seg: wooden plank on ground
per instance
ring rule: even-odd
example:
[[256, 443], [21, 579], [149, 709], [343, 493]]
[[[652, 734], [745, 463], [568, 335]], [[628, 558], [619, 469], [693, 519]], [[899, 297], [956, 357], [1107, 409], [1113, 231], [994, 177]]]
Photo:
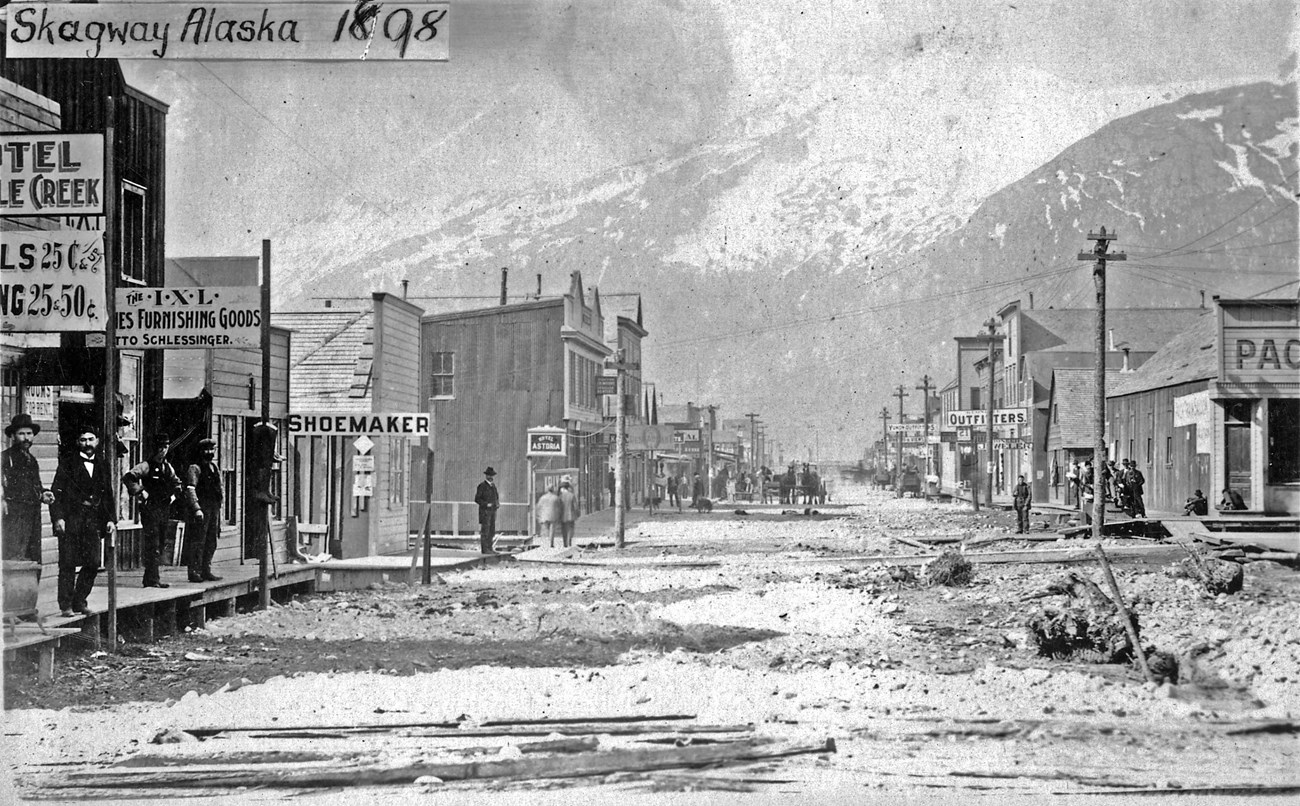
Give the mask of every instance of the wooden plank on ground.
[[[1090, 547], [1079, 548], [993, 552], [966, 552], [963, 556], [974, 564], [1029, 563], [1073, 564], [1096, 561]], [[791, 562], [810, 564], [837, 564], [879, 563], [898, 565], [922, 565], [938, 557], [938, 553], [919, 554], [835, 556], [798, 559]], [[1185, 553], [1179, 546], [1172, 544], [1146, 544], [1142, 545], [1108, 547], [1107, 552], [1114, 559], [1143, 559], [1161, 562], [1185, 557]]]
[[[294, 724], [286, 725], [264, 724], [216, 726], [203, 726], [183, 729], [187, 733], [200, 737], [224, 733], [265, 733], [315, 731], [349, 731], [366, 732], [421, 728], [462, 730], [461, 723], [453, 721], [422, 721], [399, 721], [356, 724]], [[602, 727], [609, 724], [673, 722], [695, 719], [695, 714], [653, 714], [648, 715], [587, 716], [566, 718], [503, 720], [491, 720], [480, 723], [477, 727], [488, 729], [512, 726], [570, 726], [575, 725], [598, 726], [587, 732], [602, 733]]]
[[49, 788], [131, 788], [158, 787], [191, 788], [363, 786], [389, 784], [408, 784], [428, 776], [443, 780], [506, 779], [520, 780], [604, 775], [620, 772], [695, 767], [806, 754], [836, 752], [832, 738], [816, 744], [779, 744], [771, 740], [756, 738], [733, 743], [684, 748], [617, 750], [565, 756], [444, 763], [418, 763], [395, 766], [338, 766], [309, 769], [214, 770], [188, 771], [184, 767], [171, 770], [105, 770], [74, 773], [44, 782]]

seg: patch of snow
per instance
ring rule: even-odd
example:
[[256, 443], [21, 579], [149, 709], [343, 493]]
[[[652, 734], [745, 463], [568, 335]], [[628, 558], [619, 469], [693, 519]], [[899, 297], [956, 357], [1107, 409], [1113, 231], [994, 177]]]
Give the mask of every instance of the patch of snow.
[[996, 238], [1000, 248], [1004, 246], [1005, 236], [1007, 229], [1007, 225], [1004, 223], [1000, 223], [995, 227], [994, 232], [991, 238]]
[[1200, 110], [1195, 110], [1191, 112], [1177, 115], [1176, 118], [1187, 120], [1206, 120], [1212, 118], [1221, 117], [1223, 113], [1223, 105]]
[[1105, 203], [1122, 213], [1137, 219], [1139, 223], [1139, 229], [1145, 231], [1145, 217], [1139, 212], [1122, 208], [1113, 202], [1108, 200]]
[[1250, 171], [1246, 146], [1228, 144], [1236, 156], [1236, 165], [1223, 161], [1218, 161], [1214, 163], [1231, 175], [1235, 181], [1237, 188], [1257, 187], [1269, 192], [1269, 186]]
[[1118, 178], [1098, 172], [1097, 176], [1103, 179], [1113, 182], [1116, 186], [1122, 199], [1124, 194], [1124, 190], [1122, 182]]

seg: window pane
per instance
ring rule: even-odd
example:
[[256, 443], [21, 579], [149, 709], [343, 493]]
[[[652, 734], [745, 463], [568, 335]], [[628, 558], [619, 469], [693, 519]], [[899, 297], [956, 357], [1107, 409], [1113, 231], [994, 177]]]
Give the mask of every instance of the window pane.
[[1268, 442], [1268, 460], [1269, 482], [1275, 484], [1300, 482], [1300, 400], [1271, 399], [1268, 403], [1268, 419], [1269, 423]]

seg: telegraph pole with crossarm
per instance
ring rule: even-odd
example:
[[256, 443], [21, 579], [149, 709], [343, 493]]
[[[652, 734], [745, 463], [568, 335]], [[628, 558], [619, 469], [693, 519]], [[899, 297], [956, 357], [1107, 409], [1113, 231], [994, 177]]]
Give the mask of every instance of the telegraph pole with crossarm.
[[898, 456], [896, 470], [895, 487], [896, 497], [902, 498], [903, 448], [904, 431], [900, 428], [904, 425], [903, 398], [910, 396], [900, 383], [894, 395], [899, 399], [898, 422], [900, 429], [898, 433]]
[[924, 449], [926, 452], [926, 475], [929, 476], [932, 472], [932, 465], [933, 453], [928, 440], [929, 434], [930, 417], [929, 398], [929, 391], [933, 388], [928, 374], [923, 375], [922, 384], [914, 388], [923, 392], [923, 407], [924, 415], [923, 438]]
[[1108, 261], [1126, 261], [1126, 253], [1108, 252], [1110, 242], [1117, 239], [1117, 233], [1108, 233], [1103, 225], [1097, 233], [1089, 233], [1087, 239], [1096, 242], [1092, 252], [1080, 252], [1077, 259], [1095, 261], [1093, 273], [1096, 296], [1096, 314], [1095, 345], [1096, 357], [1094, 391], [1095, 417], [1095, 438], [1092, 481], [1094, 498], [1093, 505], [1092, 538], [1100, 540], [1105, 514], [1105, 496], [1100, 484], [1102, 462], [1107, 458], [1105, 427], [1106, 418], [1105, 403], [1106, 335], [1106, 265]]

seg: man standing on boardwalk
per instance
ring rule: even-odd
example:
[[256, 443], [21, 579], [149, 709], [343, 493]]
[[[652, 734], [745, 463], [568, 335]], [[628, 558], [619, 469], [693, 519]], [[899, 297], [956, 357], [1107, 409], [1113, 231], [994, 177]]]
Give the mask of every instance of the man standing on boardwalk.
[[64, 457], [57, 468], [52, 487], [54, 501], [49, 505], [53, 530], [58, 540], [58, 603], [62, 616], [72, 616], [74, 611], [88, 615], [87, 599], [99, 569], [101, 543], [115, 527], [117, 516], [116, 502], [111, 487], [109, 465], [98, 454], [99, 438], [93, 429], [86, 427], [77, 432], [77, 453]]
[[211, 565], [220, 534], [223, 497], [222, 481], [216, 458], [216, 440], [205, 438], [199, 442], [200, 460], [187, 468], [185, 493], [191, 516], [186, 532], [185, 558], [188, 565], [188, 582], [218, 581], [222, 578], [212, 572]]
[[483, 555], [494, 553], [493, 544], [494, 540], [496, 515], [500, 505], [498, 489], [495, 484], [494, 478], [496, 474], [495, 470], [489, 466], [484, 472], [484, 479], [477, 487], [474, 501], [478, 507], [478, 513], [480, 528], [480, 548]]
[[12, 446], [0, 452], [3, 492], [3, 518], [0, 524], [4, 560], [25, 560], [37, 563], [37, 578], [39, 582], [41, 557], [41, 504], [51, 504], [54, 495], [41, 484], [38, 461], [31, 455], [30, 448], [40, 428], [27, 413], [14, 415], [4, 434], [12, 440]]
[[170, 584], [160, 581], [159, 556], [173, 501], [183, 490], [179, 477], [166, 458], [170, 445], [170, 437], [164, 433], [154, 435], [152, 450], [148, 460], [133, 467], [123, 476], [123, 482], [130, 494], [137, 496], [140, 503], [141, 535], [140, 551], [142, 564], [144, 568], [143, 587], [167, 588]]

